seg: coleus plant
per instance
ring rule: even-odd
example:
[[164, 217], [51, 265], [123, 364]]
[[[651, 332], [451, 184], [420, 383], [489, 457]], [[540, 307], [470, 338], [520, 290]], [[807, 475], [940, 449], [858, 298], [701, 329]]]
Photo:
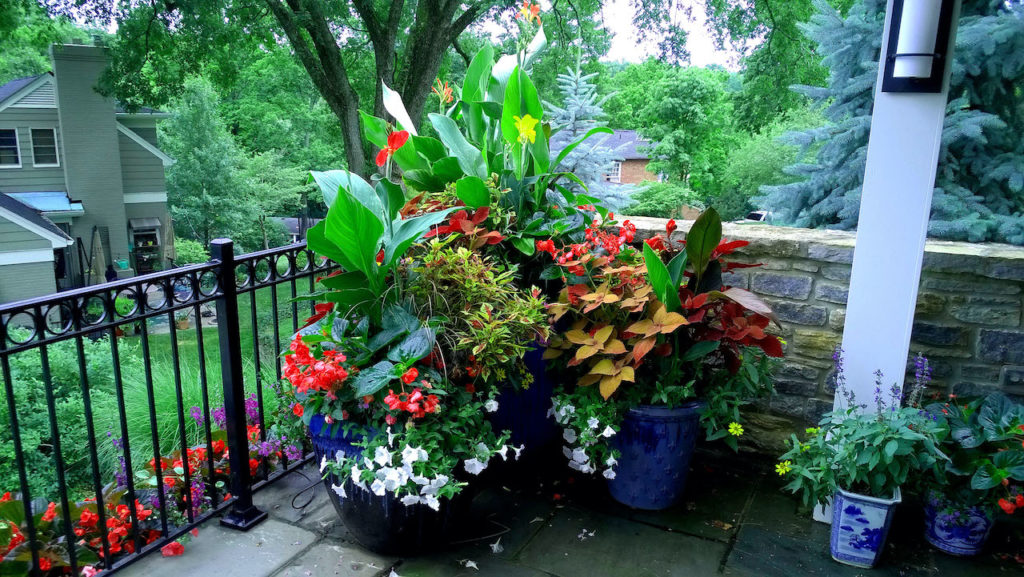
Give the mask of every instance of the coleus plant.
[[721, 220], [712, 208], [698, 218], [684, 241], [671, 241], [674, 222], [669, 223], [668, 235], [647, 240], [642, 252], [628, 244], [634, 240], [635, 227], [625, 220], [615, 232], [612, 220], [594, 220], [585, 232], [586, 242], [556, 248], [552, 241], [539, 241], [538, 249], [551, 255], [566, 282], [557, 302], [549, 305], [550, 320], [566, 329], [551, 338], [545, 357], [564, 360], [566, 368], [577, 376], [575, 387], [566, 387], [556, 398], [554, 414], [568, 429], [566, 441], [583, 444], [566, 456], [582, 470], [597, 469], [595, 463], [605, 463], [610, 474], [615, 455], [607, 445], [606, 426], [614, 432], [628, 408], [639, 404], [677, 405], [696, 398], [708, 404], [701, 418], [709, 439], [723, 439], [734, 448], [741, 432], [739, 407], [750, 398], [770, 393], [771, 359], [783, 356], [781, 339], [767, 331], [772, 315], [768, 306], [749, 291], [722, 285], [722, 272], [749, 265], [725, 261], [724, 257], [747, 243], [721, 239]]

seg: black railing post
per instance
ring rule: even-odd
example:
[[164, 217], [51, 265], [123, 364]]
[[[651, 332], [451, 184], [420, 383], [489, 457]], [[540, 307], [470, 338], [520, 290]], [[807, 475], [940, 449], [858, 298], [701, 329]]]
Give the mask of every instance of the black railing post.
[[245, 397], [239, 328], [238, 298], [235, 277], [235, 263], [232, 240], [228, 239], [216, 239], [211, 242], [211, 257], [219, 263], [218, 274], [218, 295], [216, 302], [221, 367], [229, 456], [231, 491], [235, 500], [232, 507], [221, 520], [221, 525], [245, 531], [267, 518], [267, 514], [254, 506], [249, 461], [249, 452], [246, 422]]

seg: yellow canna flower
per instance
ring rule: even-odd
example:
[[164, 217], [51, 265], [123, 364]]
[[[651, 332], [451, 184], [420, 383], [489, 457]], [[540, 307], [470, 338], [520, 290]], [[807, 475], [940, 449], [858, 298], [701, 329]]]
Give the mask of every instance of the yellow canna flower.
[[731, 435], [736, 436], [742, 436], [744, 432], [743, 426], [736, 422], [731, 422], [728, 427], [728, 431]]
[[539, 16], [540, 6], [534, 3], [530, 0], [524, 0], [515, 17], [523, 20], [528, 23], [535, 20], [538, 25], [542, 24]]
[[776, 464], [775, 469], [777, 473], [781, 476], [785, 475], [791, 471], [791, 461], [787, 460], [780, 463]]
[[531, 115], [527, 114], [522, 117], [514, 116], [515, 126], [519, 134], [518, 140], [521, 144], [534, 143], [536, 138], [536, 132], [535, 128], [539, 121], [538, 119], [534, 118]]

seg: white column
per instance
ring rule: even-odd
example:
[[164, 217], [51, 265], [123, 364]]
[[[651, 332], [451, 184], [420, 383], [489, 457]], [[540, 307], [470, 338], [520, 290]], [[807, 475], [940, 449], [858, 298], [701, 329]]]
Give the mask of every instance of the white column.
[[[880, 65], [876, 88], [843, 341], [847, 382], [860, 403], [873, 405], [875, 370], [884, 371], [884, 389], [895, 383], [902, 388], [907, 360], [947, 99], [949, 67], [952, 56], [960, 4], [958, 0], [954, 9], [949, 47], [935, 47], [947, 54], [946, 80], [942, 92], [937, 94], [891, 93], [881, 91], [884, 66]], [[894, 0], [889, 0], [880, 63], [885, 63]]]

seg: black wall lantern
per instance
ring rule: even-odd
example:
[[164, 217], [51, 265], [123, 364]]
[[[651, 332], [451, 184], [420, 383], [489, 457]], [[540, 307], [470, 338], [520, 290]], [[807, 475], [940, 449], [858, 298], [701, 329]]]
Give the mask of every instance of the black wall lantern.
[[942, 92], [955, 0], [894, 0], [892, 18], [890, 26], [882, 87], [882, 92], [938, 93]]

